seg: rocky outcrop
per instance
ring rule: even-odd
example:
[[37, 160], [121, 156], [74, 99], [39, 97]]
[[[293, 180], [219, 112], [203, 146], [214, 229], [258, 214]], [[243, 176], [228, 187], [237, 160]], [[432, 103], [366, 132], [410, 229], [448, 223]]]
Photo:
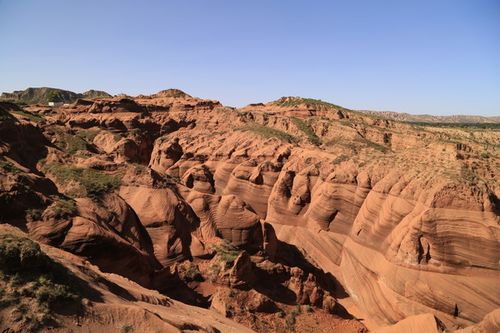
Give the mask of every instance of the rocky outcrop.
[[76, 199], [74, 211], [69, 211], [64, 215], [60, 212], [68, 203], [54, 202], [55, 213], [50, 213], [51, 205], [46, 210], [40, 220], [35, 219], [27, 224], [28, 231], [35, 239], [60, 248], [88, 259], [100, 267], [103, 271], [116, 273], [134, 280], [146, 286], [151, 284], [151, 274], [161, 267], [152, 254], [153, 250], [150, 237], [132, 209], [118, 196], [111, 194], [104, 197], [102, 201], [96, 202], [89, 199]]
[[436, 317], [431, 314], [422, 314], [409, 317], [391, 326], [378, 329], [373, 332], [378, 333], [388, 333], [411, 332], [419, 332], [440, 333], [445, 331], [445, 327]]
[[[81, 100], [71, 106], [20, 116], [12, 109], [0, 122], [1, 178], [0, 207], [12, 209], [1, 217], [24, 228], [35, 238], [86, 258], [105, 271], [117, 273], [163, 291], [171, 287], [191, 292], [175, 294], [197, 302], [262, 331], [278, 330], [282, 322], [296, 322], [290, 307], [296, 306], [336, 315], [354, 323], [351, 311], [375, 327], [396, 324], [395, 329], [425, 326], [441, 330], [434, 317], [450, 328], [480, 323], [487, 314], [498, 308], [500, 268], [499, 176], [496, 170], [500, 137], [493, 131], [466, 132], [459, 129], [419, 128], [355, 112], [317, 100], [292, 98], [236, 109], [222, 107], [218, 102], [199, 99], [173, 89], [149, 96], [105, 98], [90, 102]], [[253, 317], [279, 310], [291, 312], [269, 329]], [[190, 263], [182, 274], [175, 270], [179, 262]], [[61, 212], [58, 202], [75, 207]], [[26, 215], [28, 206], [41, 211]], [[36, 124], [29, 115], [44, 118]], [[448, 141], [458, 137], [462, 142]]]

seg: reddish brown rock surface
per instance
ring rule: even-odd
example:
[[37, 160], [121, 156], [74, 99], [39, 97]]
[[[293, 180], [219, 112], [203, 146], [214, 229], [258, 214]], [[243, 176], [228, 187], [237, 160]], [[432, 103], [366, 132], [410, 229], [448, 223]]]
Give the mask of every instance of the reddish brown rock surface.
[[[84, 258], [107, 274], [117, 274], [186, 303], [212, 309], [215, 317], [196, 318], [208, 332], [222, 314], [225, 323], [235, 321], [259, 332], [298, 331], [341, 332], [433, 330], [477, 328], [487, 332], [498, 326], [496, 312], [500, 305], [500, 243], [499, 130], [416, 126], [375, 117], [319, 101], [289, 97], [274, 102], [233, 109], [171, 89], [149, 96], [98, 98], [56, 108], [31, 107], [22, 110], [14, 104], [2, 103], [0, 126], [0, 221], [17, 226], [34, 239]], [[104, 301], [101, 314], [113, 321], [126, 316], [126, 311], [107, 311]]]

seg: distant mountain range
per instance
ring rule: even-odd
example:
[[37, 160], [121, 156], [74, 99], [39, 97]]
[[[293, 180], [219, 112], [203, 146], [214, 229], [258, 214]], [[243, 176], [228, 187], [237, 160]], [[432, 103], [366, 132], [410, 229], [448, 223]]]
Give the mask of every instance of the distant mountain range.
[[111, 95], [106, 92], [97, 90], [90, 90], [83, 93], [77, 93], [70, 91], [61, 89], [45, 87], [38, 88], [28, 88], [24, 90], [16, 91], [9, 93], [2, 93], [0, 100], [29, 104], [47, 104], [50, 102], [54, 102], [71, 103], [80, 98], [84, 98], [91, 99], [103, 97], [111, 97]]
[[405, 113], [396, 112], [388, 111], [378, 111], [360, 110], [360, 112], [381, 117], [384, 118], [399, 121], [407, 122], [438, 123], [448, 123], [452, 124], [465, 123], [500, 123], [500, 116], [493, 116], [489, 117], [476, 115], [460, 115], [438, 116], [430, 115], [426, 114], [420, 115], [416, 115]]
[[[80, 98], [91, 99], [107, 97], [113, 97], [108, 92], [97, 90], [90, 90], [83, 93], [77, 93], [62, 89], [45, 87], [35, 88], [30, 87], [24, 90], [14, 91], [10, 93], [5, 92], [0, 95], [0, 101], [7, 101], [16, 103], [33, 104], [48, 104], [49, 102], [64, 103], [71, 103]], [[387, 119], [405, 122], [447, 124], [468, 124], [472, 123], [477, 124], [500, 124], [500, 116], [493, 116], [489, 117], [474, 115], [461, 115], [437, 116], [425, 114], [419, 115], [389, 111], [356, 110], [359, 112]], [[299, 103], [310, 105], [328, 107], [343, 108], [333, 104], [319, 100], [296, 97], [284, 97], [279, 100], [275, 101], [273, 105], [282, 106], [290, 106]], [[173, 95], [172, 91], [178, 94], [183, 92], [172, 88], [168, 93]], [[159, 94], [165, 93], [161, 91]]]

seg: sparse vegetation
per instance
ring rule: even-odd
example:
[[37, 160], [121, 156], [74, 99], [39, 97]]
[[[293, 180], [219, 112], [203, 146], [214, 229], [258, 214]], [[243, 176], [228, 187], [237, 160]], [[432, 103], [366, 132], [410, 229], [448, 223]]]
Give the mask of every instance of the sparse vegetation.
[[239, 130], [252, 132], [257, 134], [265, 138], [271, 138], [273, 137], [291, 143], [297, 142], [297, 139], [293, 136], [286, 132], [273, 128], [255, 123], [244, 126]]
[[39, 245], [27, 238], [10, 234], [1, 234], [0, 239], [0, 309], [12, 307], [12, 312], [16, 320], [33, 332], [54, 321], [53, 312], [54, 305], [63, 302], [76, 302], [78, 299], [76, 287], [71, 275], [64, 267], [47, 256], [42, 252]]
[[461, 168], [460, 175], [461, 178], [468, 183], [468, 184], [473, 185], [477, 184], [478, 180], [479, 180], [477, 175], [474, 170], [467, 165], [463, 165]]
[[389, 151], [389, 150], [386, 146], [377, 143], [365, 138], [360, 138], [356, 141], [358, 141], [364, 144], [368, 147], [381, 152], [384, 153], [390, 152]]
[[338, 109], [341, 110], [348, 110], [338, 105], [337, 105], [317, 99], [297, 97], [283, 97], [278, 100], [273, 102], [272, 104], [277, 106], [286, 107], [290, 107], [297, 106], [301, 104], [303, 104], [313, 106], [320, 106]]
[[218, 263], [214, 263], [210, 266], [209, 266], [208, 270], [211, 282], [216, 282], [217, 280], [217, 278], [221, 271], [221, 268], [219, 264]]
[[203, 281], [203, 277], [197, 265], [189, 261], [186, 261], [179, 265], [180, 276], [181, 275], [185, 280], [190, 281]]
[[80, 184], [83, 188], [84, 192], [76, 190], [66, 193], [71, 196], [78, 197], [88, 196], [93, 199], [99, 198], [102, 194], [113, 191], [120, 186], [121, 182], [120, 177], [116, 175], [109, 174], [92, 169], [87, 169], [72, 167], [57, 163], [46, 165], [45, 170], [47, 173], [51, 174], [56, 178], [58, 182], [63, 183], [75, 182]]
[[89, 129], [87, 130], [83, 130], [79, 132], [78, 133], [77, 135], [79, 136], [89, 143], [92, 143], [94, 139], [100, 131], [99, 129]]
[[241, 252], [240, 250], [224, 239], [220, 244], [211, 245], [211, 249], [215, 252], [215, 256], [212, 261], [208, 269], [209, 274], [209, 278], [212, 282], [216, 282], [220, 273], [225, 271], [232, 266], [235, 260]]
[[285, 323], [289, 331], [295, 331], [296, 318], [300, 313], [300, 306], [299, 306], [295, 309], [294, 309], [286, 316]]
[[88, 143], [82, 136], [65, 133], [60, 134], [58, 142], [56, 144], [59, 148], [63, 150], [67, 153], [71, 155], [75, 154], [78, 151], [82, 150], [84, 151], [89, 149], [90, 147]]
[[353, 123], [351, 119], [347, 119], [343, 118], [345, 119], [341, 119], [340, 118], [339, 123], [344, 126], [351, 127], [352, 123]]
[[0, 121], [9, 120], [9, 119], [13, 119], [13, 117], [9, 112], [5, 110], [0, 108]]
[[345, 155], [346, 154], [342, 154], [340, 155], [333, 160], [332, 164], [336, 165], [341, 163], [350, 159], [349, 156]]
[[40, 122], [44, 119], [42, 116], [35, 114], [22, 110], [12, 110], [11, 113], [16, 114], [36, 123]]
[[120, 333], [132, 333], [133, 331], [133, 326], [131, 325], [125, 324], [127, 325], [123, 325], [120, 330]]
[[41, 209], [37, 209], [34, 208], [26, 210], [26, 217], [28, 220], [35, 221], [40, 220], [42, 217], [43, 210]]
[[0, 168], [4, 170], [9, 173], [14, 174], [18, 174], [22, 173], [23, 172], [12, 163], [6, 159], [4, 157], [0, 156]]
[[238, 256], [239, 255], [241, 251], [229, 242], [226, 240], [222, 240], [224, 241], [219, 244], [221, 245], [215, 245], [212, 247], [215, 252], [216, 250], [216, 254], [221, 261], [225, 263], [226, 267], [230, 266]]
[[44, 215], [50, 214], [50, 216], [56, 219], [63, 219], [76, 213], [76, 205], [74, 200], [68, 198], [60, 197], [56, 197], [55, 201], [48, 207], [44, 213]]
[[484, 151], [485, 152], [482, 152], [480, 156], [482, 157], [480, 158], [487, 159], [491, 156], [490, 155], [488, 152]]
[[290, 118], [294, 124], [303, 132], [305, 133], [310, 143], [317, 146], [321, 145], [321, 141], [319, 137], [318, 137], [310, 126], [304, 121], [298, 118], [294, 117]]

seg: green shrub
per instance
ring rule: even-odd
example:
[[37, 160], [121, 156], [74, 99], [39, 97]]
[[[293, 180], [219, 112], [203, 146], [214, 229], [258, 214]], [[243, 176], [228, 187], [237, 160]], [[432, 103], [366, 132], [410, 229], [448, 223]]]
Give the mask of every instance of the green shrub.
[[43, 210], [33, 208], [31, 209], [26, 210], [26, 215], [25, 217], [30, 220], [35, 221], [40, 220], [42, 217]]
[[66, 183], [72, 181], [79, 182], [83, 187], [86, 193], [71, 193], [75, 196], [83, 196], [85, 195], [93, 199], [97, 199], [105, 193], [113, 191], [120, 186], [121, 180], [119, 176], [109, 174], [92, 169], [87, 169], [72, 167], [57, 163], [46, 165], [45, 170], [56, 178], [59, 183]]
[[36, 270], [42, 266], [46, 265], [46, 258], [41, 251], [38, 244], [26, 238], [19, 237], [9, 234], [2, 234], [0, 237], [0, 270], [5, 274], [13, 274], [28, 269], [32, 269]]
[[477, 184], [479, 179], [476, 173], [473, 169], [466, 165], [464, 165], [461, 167], [460, 176], [462, 181], [466, 181], [469, 185], [473, 185]]
[[181, 264], [179, 268], [180, 268], [182, 276], [188, 281], [203, 281], [203, 277], [197, 265], [191, 262], [187, 261], [185, 261], [185, 262]]
[[248, 124], [239, 130], [252, 132], [257, 134], [265, 138], [277, 138], [281, 140], [286, 141], [290, 143], [294, 143], [298, 141], [295, 137], [283, 131], [269, 127], [255, 123], [251, 123], [253, 124]]
[[23, 321], [29, 327], [31, 331], [35, 331], [46, 323], [48, 319], [52, 319], [53, 306], [60, 302], [74, 302], [78, 300], [78, 289], [73, 276], [67, 269], [44, 254], [38, 244], [27, 238], [11, 234], [1, 234], [0, 239], [0, 308], [14, 306], [19, 320]]
[[45, 119], [42, 116], [35, 114], [22, 110], [12, 110], [11, 113], [19, 115], [27, 119], [36, 123], [40, 122]]
[[0, 109], [0, 121], [9, 120], [13, 120], [14, 118], [9, 112], [1, 108]]
[[365, 138], [357, 138], [356, 141], [360, 142], [368, 147], [381, 152], [384, 153], [390, 152], [389, 151], [389, 149], [385, 146], [377, 143]]
[[216, 263], [214, 263], [208, 268], [210, 280], [213, 282], [217, 282], [217, 278], [221, 271], [221, 266]]
[[333, 160], [332, 164], [336, 165], [341, 163], [342, 162], [346, 161], [350, 159], [350, 157], [344, 154], [342, 154], [338, 156]]
[[307, 123], [300, 119], [295, 117], [290, 118], [294, 124], [303, 132], [305, 133], [310, 143], [317, 146], [321, 145], [321, 141], [319, 137], [317, 136], [313, 130]]
[[89, 129], [87, 130], [83, 130], [79, 131], [77, 135], [86, 141], [90, 143], [92, 143], [95, 137], [99, 134], [100, 130], [96, 129]]
[[122, 326], [120, 330], [120, 333], [129, 333], [133, 332], [133, 326], [131, 325], [125, 324], [127, 325]]
[[88, 150], [90, 147], [85, 139], [78, 135], [74, 135], [66, 133], [62, 133], [59, 135], [59, 139], [56, 144], [59, 148], [63, 150], [68, 154], [72, 155], [81, 150], [84, 151]]
[[73, 199], [66, 198], [60, 197], [56, 197], [54, 202], [47, 208], [45, 214], [50, 214], [52, 218], [59, 219], [63, 219], [70, 216], [74, 215], [76, 212], [76, 205]]
[[482, 157], [480, 158], [487, 159], [491, 156], [490, 155], [489, 153], [484, 151], [485, 152], [482, 152], [480, 156]]
[[241, 252], [239, 249], [234, 246], [229, 242], [225, 240], [219, 245], [214, 245], [212, 249], [216, 251], [216, 254], [220, 260], [226, 264], [226, 267], [231, 265], [235, 260]]
[[4, 169], [6, 172], [14, 174], [18, 174], [22, 173], [22, 171], [9, 161], [4, 158], [5, 157], [0, 156], [0, 168]]
[[290, 107], [297, 106], [302, 104], [310, 106], [320, 106], [338, 109], [341, 110], [347, 110], [347, 109], [337, 105], [317, 99], [310, 98], [294, 97], [283, 97], [278, 100], [273, 102], [272, 104], [277, 106], [286, 107]]
[[300, 313], [301, 312], [295, 309], [293, 310], [292, 310], [286, 318], [285, 321], [287, 328], [289, 331], [293, 331], [295, 330], [296, 318]]
[[344, 118], [345, 119], [340, 119], [339, 122], [340, 125], [348, 127], [352, 127], [353, 123], [354, 122], [350, 119]]

